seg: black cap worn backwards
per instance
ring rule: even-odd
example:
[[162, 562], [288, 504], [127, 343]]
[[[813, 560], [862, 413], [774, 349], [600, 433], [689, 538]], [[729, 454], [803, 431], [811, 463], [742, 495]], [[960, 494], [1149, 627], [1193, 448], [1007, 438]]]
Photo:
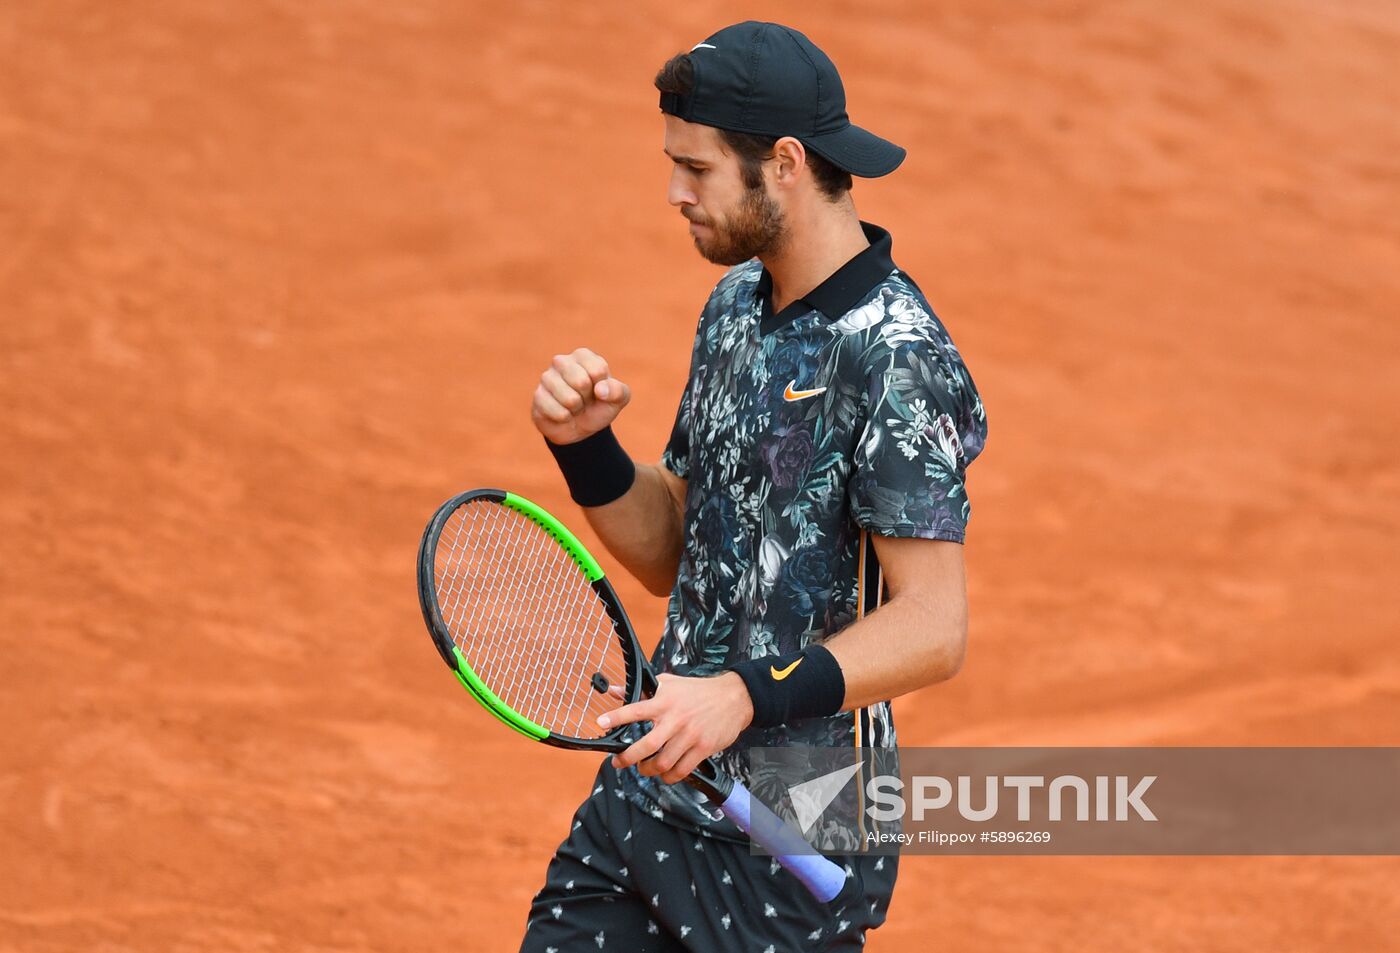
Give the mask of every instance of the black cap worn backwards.
[[749, 21], [722, 29], [693, 48], [689, 55], [694, 68], [694, 86], [689, 94], [661, 93], [661, 110], [686, 121], [737, 132], [776, 137], [790, 136], [843, 170], [860, 177], [877, 177], [890, 173], [902, 163], [906, 150], [852, 124], [847, 116], [843, 84], [832, 60], [800, 32], [779, 24]]

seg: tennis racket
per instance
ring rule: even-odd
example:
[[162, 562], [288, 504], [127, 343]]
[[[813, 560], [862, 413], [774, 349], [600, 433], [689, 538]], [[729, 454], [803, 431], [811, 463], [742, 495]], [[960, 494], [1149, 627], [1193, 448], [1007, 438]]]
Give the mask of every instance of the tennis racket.
[[[597, 725], [598, 716], [655, 694], [657, 684], [621, 604], [600, 566], [573, 534], [542, 508], [510, 492], [479, 488], [459, 495], [439, 507], [423, 535], [418, 562], [418, 588], [425, 622], [444, 661], [475, 700], [507, 726], [536, 741], [564, 748], [613, 753], [626, 750], [625, 725], [606, 731]], [[845, 884], [845, 870], [814, 851], [801, 837], [709, 758], [686, 779], [823, 902], [832, 900]]]

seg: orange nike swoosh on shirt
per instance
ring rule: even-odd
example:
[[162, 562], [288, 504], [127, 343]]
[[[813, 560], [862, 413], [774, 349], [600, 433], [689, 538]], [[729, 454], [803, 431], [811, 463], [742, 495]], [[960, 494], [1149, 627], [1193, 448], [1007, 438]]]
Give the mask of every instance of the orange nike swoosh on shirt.
[[785, 679], [804, 659], [799, 658], [780, 670], [774, 666], [770, 666], [770, 672], [774, 680], [780, 681]]
[[796, 381], [792, 380], [787, 386], [784, 393], [785, 400], [790, 401], [797, 401], [823, 393], [828, 388], [824, 387], [801, 390], [795, 390]]

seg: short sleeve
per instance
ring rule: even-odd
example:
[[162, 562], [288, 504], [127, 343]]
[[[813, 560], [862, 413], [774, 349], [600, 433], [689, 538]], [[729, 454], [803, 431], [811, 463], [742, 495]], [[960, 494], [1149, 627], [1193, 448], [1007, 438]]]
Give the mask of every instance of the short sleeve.
[[686, 387], [681, 396], [670, 436], [660, 462], [671, 472], [684, 480], [690, 477], [696, 395], [708, 363], [713, 362], [715, 327], [734, 312], [740, 289], [755, 284], [763, 266], [755, 259], [730, 268], [713, 289], [699, 316], [693, 343]]
[[681, 397], [670, 437], [662, 455], [661, 462], [670, 472], [683, 479], [688, 479], [690, 467], [689, 402], [690, 389], [688, 385]]
[[908, 329], [889, 343], [895, 346], [876, 345], [866, 364], [867, 418], [855, 450], [849, 491], [851, 510], [857, 524], [877, 534], [963, 542], [970, 513], [966, 484], [966, 468], [981, 451], [987, 430], [981, 401], [956, 351], [939, 326], [932, 329]]
[[680, 398], [670, 436], [662, 454], [661, 462], [670, 472], [683, 479], [689, 479], [691, 458], [691, 433], [693, 418], [693, 395], [696, 385], [696, 378], [703, 363], [703, 331], [707, 314], [711, 306], [708, 302], [698, 322], [692, 350], [687, 381]]

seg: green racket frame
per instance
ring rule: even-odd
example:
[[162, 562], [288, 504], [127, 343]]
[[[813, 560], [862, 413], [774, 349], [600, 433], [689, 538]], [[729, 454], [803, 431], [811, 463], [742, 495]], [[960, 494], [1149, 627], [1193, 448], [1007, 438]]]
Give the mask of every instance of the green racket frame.
[[[460, 494], [440, 506], [425, 531], [419, 553], [418, 588], [423, 617], [441, 657], [474, 699], [505, 725], [535, 741], [562, 748], [617, 753], [629, 746], [622, 739], [625, 726], [597, 739], [583, 739], [560, 735], [522, 716], [500, 700], [478, 676], [454, 643], [437, 600], [435, 578], [435, 557], [439, 536], [453, 513], [462, 506], [484, 500], [499, 503], [523, 515], [550, 535], [570, 555], [605, 607], [624, 654], [627, 682], [624, 703], [630, 704], [655, 694], [656, 681], [621, 603], [598, 562], [570, 530], [540, 506], [513, 493], [495, 488], [480, 488]], [[732, 780], [707, 760], [687, 781], [720, 804], [732, 789]]]
[[[460, 507], [483, 499], [509, 507], [535, 523], [562, 546], [588, 580], [604, 606], [624, 653], [627, 686], [623, 697], [626, 705], [654, 695], [658, 684], [619, 600], [596, 560], [567, 528], [536, 504], [506, 491], [484, 487], [461, 494], [439, 507], [424, 533], [418, 560], [418, 587], [423, 616], [441, 657], [474, 699], [502, 722], [531, 739], [557, 747], [611, 753], [621, 752], [630, 745], [625, 738], [631, 726], [619, 726], [600, 738], [585, 739], [562, 736], [522, 716], [505, 704], [478, 676], [453, 641], [437, 600], [435, 566], [438, 540], [451, 515]], [[831, 902], [846, 889], [847, 873], [828, 859], [814, 853], [802, 837], [721, 768], [713, 756], [703, 762], [684, 780], [703, 794], [756, 843], [764, 847], [820, 901]]]

